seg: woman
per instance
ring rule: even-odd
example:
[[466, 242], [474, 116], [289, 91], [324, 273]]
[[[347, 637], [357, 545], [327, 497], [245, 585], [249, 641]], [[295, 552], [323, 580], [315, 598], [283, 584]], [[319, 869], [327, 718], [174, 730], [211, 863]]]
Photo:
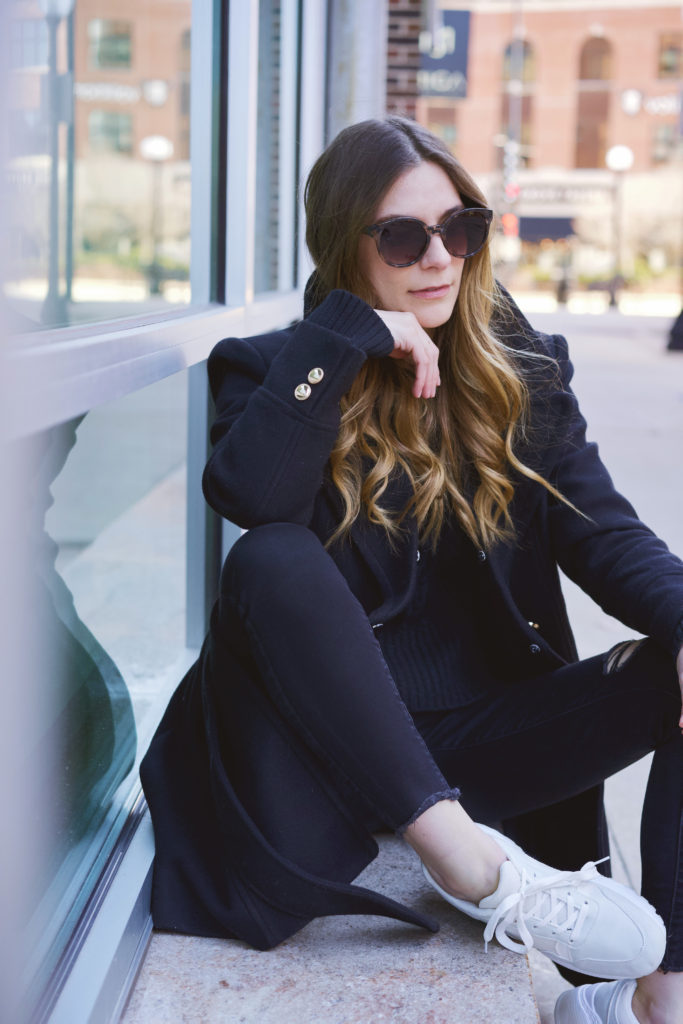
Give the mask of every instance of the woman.
[[[683, 1018], [683, 876], [679, 843], [682, 797], [683, 567], [613, 488], [569, 389], [571, 370], [564, 339], [536, 334], [491, 275], [488, 241], [491, 214], [473, 180], [438, 140], [410, 120], [392, 118], [361, 123], [342, 132], [315, 164], [306, 186], [307, 240], [315, 265], [303, 321], [283, 332], [217, 344], [208, 363], [217, 413], [203, 489], [212, 508], [249, 531], [230, 549], [205, 646], [169, 706], [142, 768], [158, 841], [153, 900], [156, 926], [205, 935], [238, 937], [267, 949], [322, 913], [380, 913], [434, 928], [425, 915], [349, 883], [377, 853], [371, 830], [391, 826], [417, 851], [429, 883], [455, 907], [487, 923], [485, 934], [512, 948], [538, 947], [567, 970], [619, 981], [578, 988], [558, 1002], [557, 1020], [682, 1024]], [[593, 862], [608, 853], [600, 784], [604, 777], [656, 749], [644, 811], [643, 877], [648, 902], [597, 872]], [[559, 587], [558, 564], [611, 613], [649, 638], [619, 645], [605, 656], [578, 662]], [[503, 824], [501, 832], [474, 821]]]

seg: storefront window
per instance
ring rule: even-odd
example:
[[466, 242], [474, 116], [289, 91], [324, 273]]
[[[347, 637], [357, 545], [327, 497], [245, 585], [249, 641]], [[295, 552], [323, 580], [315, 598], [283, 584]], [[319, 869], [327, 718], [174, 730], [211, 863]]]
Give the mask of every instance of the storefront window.
[[49, 810], [44, 876], [37, 884], [30, 933], [32, 990], [39, 990], [59, 959], [118, 835], [138, 783], [136, 766], [156, 721], [158, 700], [167, 698], [169, 683], [180, 679], [185, 648], [185, 547], [187, 374], [181, 373], [22, 441], [32, 471], [30, 513], [26, 520], [36, 632], [44, 653], [38, 678], [42, 694], [32, 736], [26, 738], [26, 754], [41, 752]]
[[11, 150], [7, 172], [13, 257], [4, 286], [5, 296], [16, 314], [35, 329], [159, 312], [190, 302], [190, 224], [189, 105], [191, 0], [147, 0], [121, 20], [115, 0], [67, 0], [45, 6], [58, 12], [42, 18], [38, 4], [20, 8], [37, 12], [33, 18], [18, 17], [11, 23]]

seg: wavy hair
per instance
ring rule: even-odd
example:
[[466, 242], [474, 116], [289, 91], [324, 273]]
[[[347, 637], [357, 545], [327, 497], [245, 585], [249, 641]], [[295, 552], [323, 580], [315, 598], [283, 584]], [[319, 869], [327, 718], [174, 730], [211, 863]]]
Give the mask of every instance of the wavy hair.
[[[330, 461], [332, 479], [341, 497], [345, 514], [328, 544], [345, 535], [362, 510], [395, 541], [408, 514], [415, 516], [421, 540], [435, 545], [446, 518], [453, 515], [476, 545], [488, 548], [515, 535], [510, 510], [515, 476], [530, 477], [562, 501], [562, 495], [517, 457], [514, 449], [526, 426], [530, 395], [518, 360], [491, 328], [493, 312], [498, 311], [504, 321], [509, 309], [494, 283], [488, 243], [479, 253], [465, 261], [457, 303], [450, 319], [431, 334], [440, 351], [441, 386], [433, 400], [416, 399], [412, 394], [413, 372], [402, 360], [368, 358], [342, 401], [340, 428]], [[306, 240], [317, 270], [309, 288], [309, 298], [315, 308], [333, 288], [343, 288], [375, 306], [379, 303], [359, 268], [358, 247], [363, 227], [372, 222], [382, 197], [401, 174], [427, 159], [445, 170], [466, 207], [488, 205], [476, 183], [440, 140], [415, 122], [397, 116], [383, 120], [368, 120], [344, 129], [317, 160], [305, 185]], [[402, 472], [407, 476], [413, 492], [403, 509], [389, 509], [381, 503], [391, 479]]]

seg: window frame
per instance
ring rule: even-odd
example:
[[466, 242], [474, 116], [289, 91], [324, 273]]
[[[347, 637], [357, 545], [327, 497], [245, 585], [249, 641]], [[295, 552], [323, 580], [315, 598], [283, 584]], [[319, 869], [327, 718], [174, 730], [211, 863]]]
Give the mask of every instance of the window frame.
[[[208, 450], [208, 427], [211, 414], [205, 360], [218, 339], [227, 335], [244, 336], [280, 327], [299, 316], [310, 263], [301, 245], [303, 206], [292, 190], [289, 220], [296, 248], [285, 257], [296, 266], [295, 287], [254, 298], [253, 275], [258, 10], [254, 18], [254, 5], [217, 0], [210, 4], [193, 3], [191, 49], [192, 305], [167, 312], [37, 332], [15, 339], [4, 362], [6, 393], [16, 398], [2, 412], [4, 436], [22, 438], [189, 368], [187, 531], [187, 660], [189, 665], [205, 632], [222, 557], [238, 531], [206, 508], [199, 482]], [[119, 1019], [151, 934], [149, 903], [153, 854], [152, 825], [138, 780], [129, 796], [129, 815], [36, 1011], [35, 1021], [65, 1024], [94, 1019], [105, 1022]], [[301, 41], [297, 97], [298, 147], [293, 136], [287, 140], [288, 159], [292, 160], [290, 183], [310, 165], [325, 141], [326, 6], [314, 0], [284, 0], [289, 35]], [[232, 238], [245, 242], [228, 250], [227, 224]], [[159, 718], [172, 688], [159, 699]]]

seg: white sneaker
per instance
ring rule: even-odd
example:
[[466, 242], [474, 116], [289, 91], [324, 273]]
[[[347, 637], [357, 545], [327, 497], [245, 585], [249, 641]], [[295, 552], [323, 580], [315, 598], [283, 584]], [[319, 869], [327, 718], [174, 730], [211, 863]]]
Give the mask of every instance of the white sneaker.
[[632, 1008], [632, 1001], [636, 986], [635, 980], [622, 980], [583, 986], [566, 991], [558, 998], [554, 1013], [555, 1024], [639, 1024]]
[[559, 871], [529, 856], [509, 838], [484, 825], [480, 825], [505, 851], [509, 859], [501, 866], [499, 884], [495, 892], [477, 904], [451, 896], [437, 884], [423, 865], [425, 878], [450, 904], [477, 920], [487, 922], [484, 937], [486, 945], [495, 936], [507, 949], [527, 953], [533, 946], [559, 965], [600, 978], [632, 979], [652, 973], [659, 965], [664, 955], [666, 934], [663, 922], [651, 905], [631, 889], [599, 874], [594, 862], [587, 862], [580, 871]]

